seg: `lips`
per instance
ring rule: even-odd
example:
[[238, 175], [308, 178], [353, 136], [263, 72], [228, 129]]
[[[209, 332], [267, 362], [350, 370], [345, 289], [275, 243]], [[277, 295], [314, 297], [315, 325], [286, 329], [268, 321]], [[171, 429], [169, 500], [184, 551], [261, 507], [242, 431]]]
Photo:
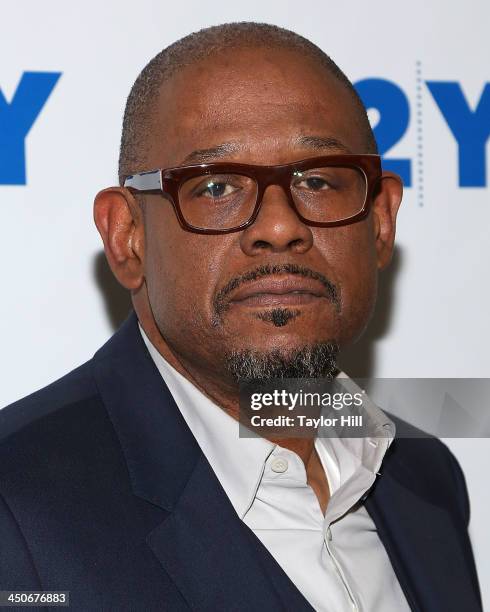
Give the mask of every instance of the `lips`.
[[295, 276], [283, 276], [279, 277], [268, 277], [244, 284], [234, 291], [230, 300], [231, 304], [267, 305], [272, 304], [295, 304], [310, 303], [316, 301], [320, 298], [328, 298], [327, 291], [320, 281], [309, 278], [303, 278]]

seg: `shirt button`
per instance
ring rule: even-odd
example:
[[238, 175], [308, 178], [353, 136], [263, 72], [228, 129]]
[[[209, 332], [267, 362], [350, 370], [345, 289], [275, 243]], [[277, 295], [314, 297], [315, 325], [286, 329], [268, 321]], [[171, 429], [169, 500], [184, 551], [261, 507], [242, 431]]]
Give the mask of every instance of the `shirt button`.
[[271, 468], [273, 472], [278, 473], [283, 473], [287, 471], [288, 467], [288, 462], [286, 459], [278, 457], [273, 460], [271, 464]]
[[328, 541], [332, 541], [332, 533], [330, 527], [327, 528], [326, 536], [327, 534], [327, 539]]

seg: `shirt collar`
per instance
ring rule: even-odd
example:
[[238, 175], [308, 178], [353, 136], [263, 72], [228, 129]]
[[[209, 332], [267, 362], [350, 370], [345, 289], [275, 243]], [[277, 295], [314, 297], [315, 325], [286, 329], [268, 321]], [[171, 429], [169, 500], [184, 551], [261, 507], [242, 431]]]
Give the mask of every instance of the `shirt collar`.
[[243, 518], [252, 501], [261, 478], [265, 461], [277, 445], [265, 439], [257, 437], [251, 438], [239, 437], [239, 423], [205, 395], [166, 361], [148, 338], [139, 323], [139, 328], [147, 348], [185, 420], [239, 516]]
[[[239, 423], [204, 394], [167, 362], [148, 338], [142, 327], [138, 322], [141, 335], [150, 354], [191, 431], [225, 491], [239, 517], [243, 518], [252, 503], [263, 474], [266, 461], [278, 445], [259, 437], [239, 437]], [[395, 425], [377, 406], [366, 397], [363, 405], [379, 428], [384, 428], [385, 434], [379, 438], [317, 438], [315, 445], [327, 477], [331, 496], [347, 482], [360, 467], [374, 475], [378, 474], [384, 456], [395, 435]], [[338, 374], [338, 381], [350, 392], [362, 391], [345, 373]]]

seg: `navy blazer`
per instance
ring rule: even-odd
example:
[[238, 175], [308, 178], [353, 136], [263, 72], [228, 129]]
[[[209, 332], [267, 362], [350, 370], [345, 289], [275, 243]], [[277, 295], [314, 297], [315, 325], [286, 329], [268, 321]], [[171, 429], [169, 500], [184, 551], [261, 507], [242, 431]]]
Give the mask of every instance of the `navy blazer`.
[[[224, 611], [312, 611], [309, 604], [251, 530], [238, 517], [209, 464], [192, 435], [147, 350], [138, 329], [135, 312], [92, 359], [54, 383], [0, 411], [0, 590], [70, 591], [70, 611]], [[365, 502], [412, 610], [423, 612], [481, 611], [478, 583], [468, 532], [469, 504], [463, 473], [447, 447], [435, 438], [411, 439], [397, 437], [386, 454], [381, 474]], [[408, 425], [390, 415], [399, 430]]]

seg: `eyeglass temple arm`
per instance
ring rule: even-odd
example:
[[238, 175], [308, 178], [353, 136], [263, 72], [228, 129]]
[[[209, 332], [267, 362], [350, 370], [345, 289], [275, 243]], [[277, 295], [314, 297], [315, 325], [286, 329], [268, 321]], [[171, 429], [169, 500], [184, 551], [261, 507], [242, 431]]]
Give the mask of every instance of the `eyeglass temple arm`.
[[161, 170], [154, 170], [150, 171], [128, 176], [124, 181], [124, 187], [129, 187], [135, 190], [144, 192], [149, 191], [162, 191]]

